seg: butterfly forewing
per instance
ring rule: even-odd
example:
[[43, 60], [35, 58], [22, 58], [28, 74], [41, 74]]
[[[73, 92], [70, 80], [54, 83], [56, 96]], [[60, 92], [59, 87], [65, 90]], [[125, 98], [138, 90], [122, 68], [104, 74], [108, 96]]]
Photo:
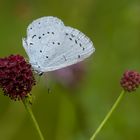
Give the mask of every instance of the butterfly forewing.
[[[56, 48], [58, 44], [58, 42], [63, 42], [60, 40], [63, 40], [61, 35], [61, 31], [64, 27], [63, 22], [57, 18], [51, 17], [44, 17], [39, 19], [38, 19], [34, 21], [28, 26], [27, 31], [27, 37], [28, 38], [24, 39], [24, 45], [24, 47], [28, 53], [31, 65], [32, 64], [36, 67], [41, 68], [44, 62], [48, 62], [54, 57], [55, 51], [56, 50], [51, 48]], [[28, 45], [26, 47], [25, 45], [26, 44]], [[26, 40], [26, 42], [25, 44], [25, 41]]]

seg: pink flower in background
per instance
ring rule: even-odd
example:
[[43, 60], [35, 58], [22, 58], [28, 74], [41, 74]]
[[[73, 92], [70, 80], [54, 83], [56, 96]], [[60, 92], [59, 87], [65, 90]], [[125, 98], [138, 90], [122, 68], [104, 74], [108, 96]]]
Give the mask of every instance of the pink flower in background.
[[64, 86], [72, 88], [72, 87], [76, 87], [82, 80], [85, 72], [85, 68], [83, 63], [77, 63], [79, 64], [75, 64], [71, 66], [58, 70], [57, 70], [53, 72], [52, 71], [53, 78], [63, 85]]
[[35, 85], [35, 81], [31, 68], [30, 64], [29, 64], [25, 61], [24, 57], [23, 57], [19, 55], [11, 55], [11, 56], [3, 58], [0, 58], [0, 86], [3, 90], [5, 95], [9, 96], [10, 98], [14, 100], [18, 99], [19, 100], [24, 98], [31, 90], [33, 85]]

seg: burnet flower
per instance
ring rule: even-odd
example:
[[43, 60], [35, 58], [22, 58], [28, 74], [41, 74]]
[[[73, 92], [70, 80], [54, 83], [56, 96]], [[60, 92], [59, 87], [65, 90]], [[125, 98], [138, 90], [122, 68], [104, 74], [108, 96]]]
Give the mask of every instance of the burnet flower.
[[11, 56], [3, 58], [0, 58], [0, 86], [3, 90], [5, 95], [9, 96], [11, 99], [16, 100], [20, 100], [27, 96], [30, 92], [32, 88], [33, 85], [35, 85], [35, 80], [31, 69], [31, 65], [27, 63], [23, 57], [19, 55], [11, 55]]
[[130, 92], [134, 91], [139, 87], [140, 83], [140, 73], [137, 72], [132, 70], [126, 70], [128, 71], [124, 72], [123, 77], [121, 79], [120, 83], [124, 90]]

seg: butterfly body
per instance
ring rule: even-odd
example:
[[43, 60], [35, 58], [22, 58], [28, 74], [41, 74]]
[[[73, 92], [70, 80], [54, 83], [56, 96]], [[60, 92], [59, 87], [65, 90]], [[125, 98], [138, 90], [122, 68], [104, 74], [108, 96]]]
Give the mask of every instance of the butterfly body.
[[28, 26], [27, 31], [27, 38], [23, 38], [23, 46], [25, 49], [29, 57], [29, 61], [33, 68], [33, 69], [39, 73], [57, 70], [58, 69], [74, 64], [83, 60], [91, 55], [95, 50], [93, 46], [93, 44], [88, 37], [86, 37], [83, 33], [78, 30], [64, 25], [62, 21], [59, 19], [55, 17], [43, 17], [34, 21]]

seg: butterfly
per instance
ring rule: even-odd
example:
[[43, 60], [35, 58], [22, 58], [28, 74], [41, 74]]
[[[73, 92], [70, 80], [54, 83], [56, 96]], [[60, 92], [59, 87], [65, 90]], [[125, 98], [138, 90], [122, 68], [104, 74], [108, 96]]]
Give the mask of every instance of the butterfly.
[[63, 22], [59, 19], [56, 17], [48, 16], [46, 17], [42, 17], [33, 21], [28, 27], [27, 30], [27, 37], [22, 39], [23, 45], [23, 46], [29, 58], [29, 62], [34, 70], [39, 74], [41, 74], [45, 72], [52, 71], [66, 67], [79, 62], [90, 56], [95, 50], [95, 49], [92, 42], [88, 37], [78, 30], [68, 26], [65, 26]]

